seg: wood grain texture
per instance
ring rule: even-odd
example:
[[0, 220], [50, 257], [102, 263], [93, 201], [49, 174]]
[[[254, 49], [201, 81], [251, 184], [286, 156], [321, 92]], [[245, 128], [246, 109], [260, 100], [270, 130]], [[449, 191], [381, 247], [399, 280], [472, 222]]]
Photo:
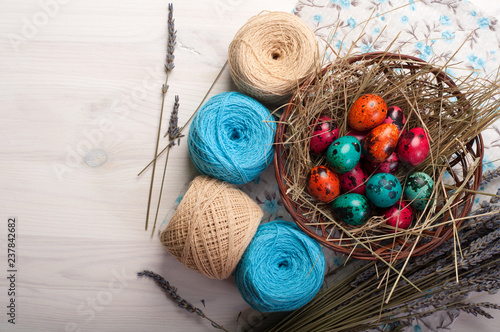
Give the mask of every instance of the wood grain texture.
[[[144, 227], [150, 170], [140, 177], [135, 176], [153, 156], [161, 98], [160, 89], [164, 79], [163, 63], [165, 58], [167, 2], [156, 0], [142, 2], [130, 0], [114, 1], [25, 0], [0, 2], [0, 114], [2, 127], [0, 131], [0, 302], [0, 331], [212, 331], [207, 322], [177, 308], [151, 280], [134, 276], [138, 270], [151, 269], [163, 275], [177, 287], [180, 294], [231, 331], [240, 331], [253, 321], [251, 316], [236, 321], [239, 312], [248, 310], [231, 279], [224, 281], [211, 280], [187, 269], [169, 255]], [[167, 113], [172, 108], [174, 94], [180, 94], [179, 124], [183, 124], [195, 109], [225, 61], [227, 47], [237, 29], [250, 17], [264, 10], [292, 10], [296, 0], [263, 1], [221, 0], [202, 1], [184, 0], [175, 3], [175, 22], [178, 33], [175, 64], [166, 103]], [[170, 153], [167, 182], [160, 216], [164, 216], [184, 186], [197, 173], [188, 158], [187, 145], [184, 141]], [[5, 312], [7, 301], [6, 256], [7, 220], [11, 216], [18, 217], [17, 234], [16, 325], [7, 324]], [[455, 331], [500, 331], [498, 322], [473, 321], [462, 315]], [[99, 167], [88, 167], [84, 157], [95, 148], [107, 153], [107, 162]], [[227, 71], [215, 88], [214, 93], [233, 89]], [[161, 179], [158, 175], [155, 188], [159, 187]]]
[[[135, 176], [153, 156], [161, 99], [167, 36], [167, 1], [39, 1], [31, 0], [21, 2], [9, 1], [0, 3], [0, 111], [2, 122], [0, 134], [0, 236], [2, 276], [0, 280], [0, 302], [3, 309], [7, 303], [6, 255], [7, 217], [18, 216], [17, 237], [16, 326], [7, 323], [5, 309], [1, 311], [0, 331], [202, 331], [212, 329], [206, 321], [180, 309], [149, 279], [136, 277], [137, 270], [150, 269], [163, 275], [177, 287], [180, 294], [220, 323], [235, 331], [238, 312], [247, 308], [232, 281], [213, 281], [187, 269], [165, 251], [156, 237], [152, 238], [144, 228], [150, 169], [140, 177]], [[237, 29], [249, 18], [263, 10], [292, 10], [295, 1], [285, 0], [271, 2], [224, 0], [199, 2], [192, 0], [175, 3], [175, 22], [178, 33], [175, 65], [169, 80], [170, 87], [166, 102], [166, 115], [170, 112], [175, 94], [180, 94], [179, 124], [183, 124], [196, 108], [225, 61], [227, 47]], [[195, 174], [185, 142], [171, 151], [167, 182], [160, 216], [164, 216], [184, 186]], [[89, 167], [84, 161], [86, 154], [99, 148], [107, 153], [107, 162], [99, 167]], [[213, 93], [232, 88], [229, 76], [225, 73]], [[155, 188], [159, 188], [161, 177], [157, 175]]]

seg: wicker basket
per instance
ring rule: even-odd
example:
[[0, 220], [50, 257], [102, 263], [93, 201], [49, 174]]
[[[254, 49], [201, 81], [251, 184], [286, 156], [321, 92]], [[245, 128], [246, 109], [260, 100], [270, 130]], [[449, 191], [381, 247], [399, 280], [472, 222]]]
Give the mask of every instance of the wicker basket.
[[[282, 114], [277, 128], [274, 160], [276, 176], [281, 196], [285, 207], [299, 227], [321, 244], [337, 252], [349, 255], [354, 258], [366, 260], [378, 260], [369, 250], [358, 245], [356, 241], [344, 234], [331, 223], [324, 223], [324, 218], [320, 215], [311, 221], [305, 216], [312, 213], [306, 202], [294, 197], [290, 191], [290, 176], [287, 172], [287, 163], [294, 162], [289, 160], [288, 125], [292, 111], [296, 103], [297, 93]], [[469, 168], [468, 155], [475, 158], [484, 156], [483, 138], [479, 135], [463, 146], [465, 147], [454, 152], [453, 156], [449, 163], [452, 168], [446, 168], [457, 187], [461, 186], [465, 181], [465, 187], [455, 199], [453, 208], [444, 214], [442, 222], [457, 219], [455, 224], [458, 228], [461, 223], [460, 218], [467, 216], [470, 212], [475, 195], [471, 192], [478, 189], [482, 175], [482, 165], [477, 166], [472, 176], [465, 180]], [[429, 69], [429, 64], [417, 58], [405, 55], [375, 52], [349, 58], [346, 62], [350, 65], [355, 63], [378, 68], [378, 75], [391, 75], [395, 69], [414, 72], [426, 67], [433, 77], [432, 87], [438, 89], [445, 87], [459, 98], [465, 98], [460, 92], [452, 79], [439, 69], [433, 68]], [[417, 256], [430, 252], [453, 235], [453, 223], [448, 223], [436, 227], [431, 230], [423, 230], [424, 239], [420, 239], [417, 243], [396, 236], [393, 243], [388, 243], [383, 241], [371, 243], [372, 250], [376, 252], [379, 257], [385, 260], [403, 259], [410, 255]], [[314, 77], [304, 83], [301, 89], [314, 83]], [[326, 66], [322, 71], [323, 75], [329, 70], [330, 66]], [[355, 73], [352, 79], [359, 79]], [[399, 247], [394, 250], [394, 243]]]

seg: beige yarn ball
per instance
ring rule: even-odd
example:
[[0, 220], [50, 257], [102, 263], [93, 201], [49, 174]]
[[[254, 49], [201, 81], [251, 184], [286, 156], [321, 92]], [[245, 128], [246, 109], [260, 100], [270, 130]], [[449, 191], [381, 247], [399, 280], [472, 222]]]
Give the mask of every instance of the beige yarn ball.
[[276, 104], [288, 101], [295, 89], [313, 72], [317, 65], [319, 52], [317, 41], [313, 32], [301, 19], [292, 14], [284, 12], [264, 12], [250, 19], [236, 34], [229, 47], [228, 56], [231, 77], [239, 89], [246, 94], [253, 97], [262, 102], [272, 104]]
[[212, 279], [223, 279], [228, 278], [236, 267], [245, 250], [252, 239], [263, 217], [263, 213], [259, 206], [244, 193], [231, 184], [205, 176], [198, 176], [191, 183], [185, 195], [168, 225], [160, 234], [160, 239], [162, 243], [171, 254], [188, 268], [199, 272]]

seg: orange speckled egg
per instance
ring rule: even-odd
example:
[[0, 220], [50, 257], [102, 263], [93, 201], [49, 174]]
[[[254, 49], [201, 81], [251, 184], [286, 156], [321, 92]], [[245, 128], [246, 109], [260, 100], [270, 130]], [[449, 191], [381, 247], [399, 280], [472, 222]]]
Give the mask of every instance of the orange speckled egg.
[[347, 117], [349, 128], [359, 131], [368, 131], [378, 126], [386, 119], [387, 113], [387, 105], [383, 98], [374, 94], [365, 94], [356, 100], [350, 109]]
[[329, 202], [336, 198], [340, 193], [340, 183], [338, 175], [331, 170], [327, 167], [323, 166], [315, 166], [310, 172], [308, 179], [307, 188], [309, 193], [320, 201], [323, 202]]
[[362, 143], [362, 154], [365, 159], [373, 163], [381, 163], [391, 156], [391, 155], [395, 150], [398, 142], [399, 132], [397, 126], [393, 124], [383, 124], [374, 128], [367, 134]]

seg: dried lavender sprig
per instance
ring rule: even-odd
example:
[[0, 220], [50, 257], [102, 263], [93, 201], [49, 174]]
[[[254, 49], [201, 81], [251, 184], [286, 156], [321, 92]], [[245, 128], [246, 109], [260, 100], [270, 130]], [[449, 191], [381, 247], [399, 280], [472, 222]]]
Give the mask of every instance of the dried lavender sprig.
[[[161, 132], [161, 126], [165, 101], [165, 97], [168, 90], [168, 79], [170, 71], [174, 68], [174, 56], [173, 54], [176, 42], [175, 43], [176, 35], [176, 30], [174, 29], [173, 8], [173, 4], [169, 2], [168, 28], [169, 32], [168, 34], [167, 53], [167, 57], [165, 67], [167, 74], [165, 80], [165, 82], [162, 86], [162, 95], [163, 93], [158, 129], [155, 151], [155, 157], [153, 163], [153, 167], [149, 192], [148, 200], [146, 221], [145, 226], [145, 230], [147, 230], [148, 226], [151, 203], [152, 193], [154, 181], [156, 166], [156, 157], [158, 153], [159, 144]], [[139, 176], [142, 172], [138, 174]], [[154, 227], [153, 230], [154, 233]]]
[[177, 294], [177, 290], [175, 287], [171, 286], [169, 282], [160, 275], [148, 270], [144, 270], [136, 274], [139, 276], [146, 276], [154, 279], [159, 286], [164, 289], [171, 299], [175, 301], [180, 308], [184, 309], [189, 312], [194, 313], [201, 317], [210, 321], [213, 327], [228, 332], [224, 327], [218, 324], [204, 314], [202, 310], [194, 306], [189, 302]]
[[180, 143], [180, 138], [185, 136], [180, 133], [180, 129], [178, 126], [178, 116], [179, 102], [179, 98], [176, 94], [173, 110], [172, 110], [168, 129], [164, 136], [165, 138], [168, 135], [171, 146], [175, 145], [175, 140], [178, 139], [178, 146]]
[[433, 261], [439, 257], [443, 256], [447, 254], [453, 249], [454, 243], [452, 239], [448, 239], [450, 240], [445, 241], [442, 245], [426, 254], [414, 258], [412, 264], [417, 266], [421, 266], [427, 264], [428, 262]]
[[[428, 292], [424, 298], [418, 298], [408, 302], [402, 307], [408, 311], [420, 310], [430, 306], [436, 307], [451, 302], [456, 302], [457, 298], [461, 299], [473, 292], [481, 292], [496, 293], [500, 287], [500, 271], [498, 271], [498, 257], [495, 261], [487, 262], [481, 267], [477, 267], [467, 272], [467, 276], [461, 278], [458, 285], [454, 278], [447, 280], [443, 278], [444, 283], [437, 283], [433, 284], [433, 288]], [[490, 266], [486, 265], [493, 264]]]
[[495, 218], [497, 219], [492, 219], [487, 221], [484, 226], [489, 230], [492, 230], [500, 228], [500, 218]]
[[492, 309], [500, 310], [500, 305], [494, 303], [486, 302], [482, 302], [480, 303], [476, 303], [476, 305], [482, 307]]
[[458, 263], [459, 268], [467, 269], [478, 264], [479, 263], [492, 257], [495, 255], [500, 253], [500, 242], [496, 241], [500, 238], [500, 229], [497, 229], [489, 234], [474, 241], [471, 244], [463, 253], [463, 260]]
[[[179, 107], [179, 97], [180, 96], [176, 95], [174, 104], [170, 119], [169, 126], [167, 133], [171, 133], [171, 137], [175, 139], [177, 136], [180, 142], [180, 137], [178, 136], [180, 132], [177, 123], [177, 119]], [[151, 235], [152, 237], [156, 228], [157, 220], [160, 207], [161, 203], [162, 194], [164, 186], [166, 171], [168, 163], [170, 148], [167, 153], [163, 171], [162, 181], [161, 183], [157, 206], [154, 223]], [[172, 146], [174, 145], [174, 141], [171, 140]]]
[[[465, 243], [462, 238], [467, 239], [472, 235], [476, 234], [480, 234], [485, 231], [488, 232], [492, 229], [488, 225], [493, 222], [498, 221], [498, 218], [494, 214], [490, 214], [474, 218], [466, 223], [461, 231], [461, 236], [461, 243]], [[488, 209], [483, 210], [490, 210], [487, 212], [492, 212], [492, 205]], [[486, 234], [482, 234], [483, 237]]]
[[434, 273], [442, 270], [447, 266], [448, 260], [447, 258], [440, 258], [440, 259], [434, 262], [425, 268], [417, 270], [417, 271], [408, 277], [412, 281], [420, 280], [421, 279], [432, 273]]
[[169, 123], [169, 127], [164, 137], [168, 134], [170, 140], [171, 140], [175, 139], [176, 135], [179, 130], [178, 125], [178, 119], [179, 101], [179, 97], [177, 94], [175, 97], [175, 102], [172, 110], [170, 119]]
[[495, 178], [500, 176], [500, 167], [498, 167], [494, 170], [491, 170], [484, 173], [486, 174], [483, 174], [481, 185], [483, 185], [483, 186], [487, 184]]
[[466, 303], [462, 304], [454, 305], [447, 308], [450, 309], [457, 309], [461, 311], [465, 312], [469, 314], [472, 314], [477, 317], [479, 315], [485, 317], [489, 319], [493, 319], [494, 317], [485, 311], [476, 303]]
[[165, 69], [167, 73], [175, 67], [174, 62], [175, 57], [174, 52], [176, 44], [176, 35], [177, 31], [175, 29], [175, 21], [173, 18], [173, 4], [169, 2], [168, 8], [169, 12], [168, 17], [168, 34], [167, 53], [166, 60]]
[[[406, 315], [392, 318], [391, 320], [397, 320], [395, 319], [405, 320], [409, 320], [417, 318], [420, 319], [429, 316], [438, 311], [454, 309], [461, 310], [467, 313], [476, 315], [479, 314], [484, 316], [488, 318], [494, 318], [479, 307], [482, 307], [496, 309], [500, 309], [500, 306], [495, 305], [488, 302], [484, 302], [482, 303], [456, 303], [448, 305], [437, 306], [431, 309], [425, 311], [421, 311], [417, 313], [407, 313]], [[373, 322], [377, 325], [377, 320]]]
[[357, 275], [356, 279], [352, 281], [350, 285], [354, 288], [356, 287], [376, 274], [377, 271], [381, 271], [385, 265], [386, 264], [381, 263], [377, 263], [377, 264], [372, 266], [366, 270], [361, 273]]
[[[471, 258], [468, 262], [464, 261], [463, 264], [463, 268], [466, 270], [470, 268], [470, 266], [472, 266], [476, 265], [480, 263], [486, 262], [491, 259], [497, 258], [500, 254], [500, 241], [496, 240], [495, 242], [490, 242], [490, 244], [485, 249], [481, 251], [477, 254], [471, 257]], [[494, 236], [494, 233], [490, 233], [491, 236]]]
[[500, 201], [500, 188], [498, 188], [496, 194], [496, 196], [491, 198], [489, 203], [496, 204]]
[[[406, 313], [406, 315], [393, 318], [392, 320], [396, 319], [407, 320], [415, 319], [416, 318], [421, 319], [431, 315], [436, 312], [440, 311], [445, 310], [455, 309], [460, 310], [463, 308], [469, 308], [469, 310], [462, 310], [467, 313], [474, 314], [475, 311], [477, 313], [474, 315], [485, 313], [480, 307], [484, 303], [454, 303], [456, 304], [437, 306], [431, 309], [430, 309], [416, 313]], [[475, 309], [470, 310], [472, 308], [478, 308], [481, 310], [473, 310]], [[485, 317], [488, 317], [489, 313], [488, 315], [487, 312]], [[495, 309], [497, 308], [491, 307]]]

